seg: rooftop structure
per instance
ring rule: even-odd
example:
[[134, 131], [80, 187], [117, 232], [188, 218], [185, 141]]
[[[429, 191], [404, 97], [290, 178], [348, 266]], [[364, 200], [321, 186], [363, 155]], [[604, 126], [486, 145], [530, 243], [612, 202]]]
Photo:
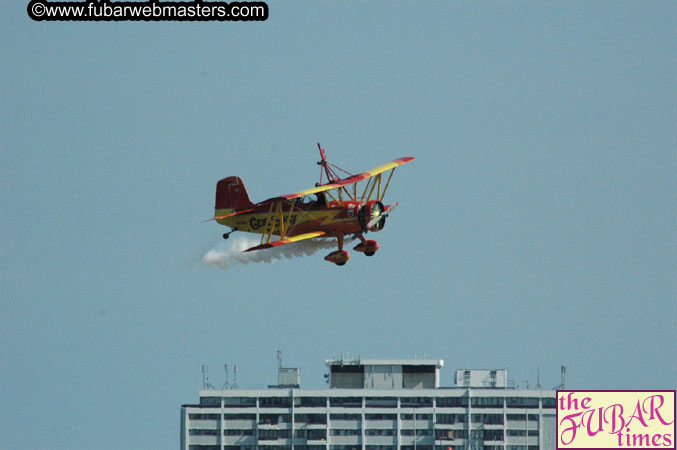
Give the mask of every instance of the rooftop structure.
[[507, 388], [507, 370], [503, 369], [491, 369], [487, 370], [483, 369], [460, 369], [456, 371], [455, 378], [455, 383], [459, 386], [468, 387]]
[[443, 365], [443, 360], [425, 360], [411, 359], [377, 360], [370, 359], [364, 360], [357, 359], [347, 360], [342, 359], [338, 360], [325, 360], [325, 364], [329, 367], [329, 382], [330, 388], [398, 389], [427, 389], [439, 387], [439, 370]]

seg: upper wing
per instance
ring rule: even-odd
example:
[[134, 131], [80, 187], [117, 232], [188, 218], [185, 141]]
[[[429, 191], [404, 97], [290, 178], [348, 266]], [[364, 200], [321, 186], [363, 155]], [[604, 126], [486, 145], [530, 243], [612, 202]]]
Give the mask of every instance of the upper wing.
[[325, 232], [321, 231], [312, 232], [299, 235], [283, 239], [273, 242], [259, 245], [248, 249], [243, 252], [247, 252], [275, 247], [303, 240], [322, 236], [326, 234]]
[[288, 200], [316, 193], [330, 190], [362, 181], [386, 171], [397, 167], [415, 159], [414, 157], [404, 157], [392, 161], [365, 172], [347, 178], [335, 183], [324, 185], [306, 190], [287, 195], [280, 197]]

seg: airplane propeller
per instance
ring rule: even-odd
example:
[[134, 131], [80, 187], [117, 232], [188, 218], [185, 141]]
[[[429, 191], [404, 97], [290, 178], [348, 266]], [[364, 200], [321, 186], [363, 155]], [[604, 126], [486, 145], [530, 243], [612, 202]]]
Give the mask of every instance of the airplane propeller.
[[397, 201], [395, 204], [391, 206], [381, 213], [377, 215], [370, 220], [367, 225], [367, 229], [370, 229], [374, 227], [375, 224], [381, 220], [385, 220], [388, 216], [398, 205]]

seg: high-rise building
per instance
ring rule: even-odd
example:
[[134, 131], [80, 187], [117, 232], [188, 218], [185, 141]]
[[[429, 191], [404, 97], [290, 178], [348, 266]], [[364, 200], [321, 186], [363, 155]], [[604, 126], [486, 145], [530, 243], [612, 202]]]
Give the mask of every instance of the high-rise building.
[[326, 360], [329, 389], [301, 389], [298, 369], [279, 368], [278, 385], [263, 389], [201, 389], [199, 404], [183, 405], [181, 411], [181, 450], [454, 450], [469, 449], [502, 450], [555, 449], [555, 418], [556, 392], [552, 390], [517, 389], [508, 387], [506, 370], [456, 370], [456, 387], [440, 387], [440, 372], [443, 360], [380, 360]]

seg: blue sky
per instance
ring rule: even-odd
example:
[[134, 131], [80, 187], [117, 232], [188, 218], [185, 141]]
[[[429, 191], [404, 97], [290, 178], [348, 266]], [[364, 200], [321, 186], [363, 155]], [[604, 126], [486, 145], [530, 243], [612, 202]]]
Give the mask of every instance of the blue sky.
[[[179, 405], [197, 401], [202, 364], [208, 364], [214, 386], [224, 383], [223, 364], [237, 365], [240, 387], [275, 383], [276, 350], [282, 350], [285, 365], [300, 367], [302, 387], [323, 387], [324, 359], [346, 352], [366, 358], [444, 358], [443, 385], [451, 385], [455, 368], [505, 368], [516, 383], [535, 385], [538, 366], [544, 388], [558, 385], [560, 364], [567, 364], [568, 387], [584, 389], [674, 389], [677, 381], [676, 290], [677, 7], [674, 2], [271, 2], [267, 22], [221, 23], [40, 23], [28, 19], [24, 1], [0, 5], [1, 222], [0, 433], [3, 448], [174, 449], [179, 439]], [[372, 259], [356, 253], [342, 269], [322, 260], [325, 253], [268, 264], [237, 265], [225, 270], [204, 266], [199, 258], [218, 243], [223, 227], [201, 221], [212, 215], [216, 180], [233, 174], [242, 177], [252, 198], [259, 200], [313, 186], [318, 179], [318, 140], [335, 164], [356, 173], [403, 155], [418, 158], [397, 171], [387, 199], [401, 203], [383, 232], [374, 235], [382, 247]]]

